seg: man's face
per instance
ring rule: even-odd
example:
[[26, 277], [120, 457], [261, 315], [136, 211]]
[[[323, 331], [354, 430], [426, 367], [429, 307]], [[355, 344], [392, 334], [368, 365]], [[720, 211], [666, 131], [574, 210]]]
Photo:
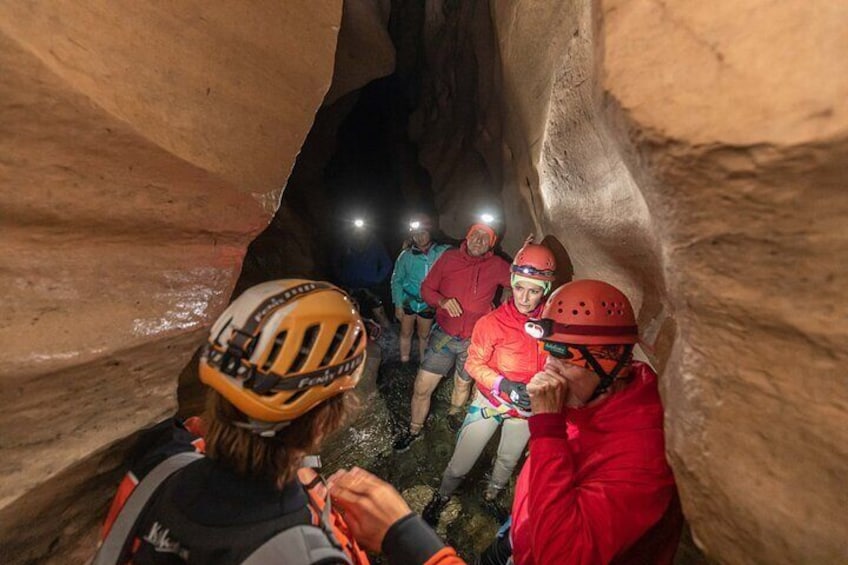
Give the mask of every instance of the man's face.
[[420, 248], [425, 248], [431, 242], [431, 237], [429, 231], [425, 230], [419, 230], [412, 233], [412, 237], [415, 244]]
[[545, 369], [562, 376], [568, 381], [569, 387], [565, 403], [567, 407], [574, 408], [585, 406], [588, 401], [592, 396], [596, 388], [600, 382], [600, 377], [593, 371], [567, 362], [552, 355], [547, 358]]
[[491, 247], [489, 234], [485, 231], [481, 229], [476, 229], [467, 236], [466, 242], [466, 246], [468, 254], [473, 257], [481, 256], [488, 252]]
[[534, 311], [540, 303], [543, 297], [543, 290], [540, 286], [524, 281], [517, 281], [512, 287], [514, 302], [519, 312], [523, 314], [528, 315]]

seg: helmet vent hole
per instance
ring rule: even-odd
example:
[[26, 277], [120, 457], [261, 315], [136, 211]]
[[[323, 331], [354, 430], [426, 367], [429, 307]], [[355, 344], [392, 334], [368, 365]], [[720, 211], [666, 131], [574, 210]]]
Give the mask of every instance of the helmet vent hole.
[[281, 331], [276, 337], [272, 345], [271, 350], [267, 356], [261, 367], [261, 372], [267, 372], [275, 362], [285, 342], [287, 331]]
[[306, 329], [301, 346], [292, 364], [287, 372], [290, 373], [295, 373], [302, 370], [314, 346], [319, 330], [319, 325], [312, 325]]
[[619, 310], [617, 311], [618, 315], [623, 315], [623, 311], [621, 310]]
[[327, 366], [338, 352], [339, 349], [349, 328], [348, 324], [342, 324], [337, 329], [333, 336], [332, 340], [321, 362], [321, 367]]
[[586, 310], [585, 312], [585, 316], [586, 314], [587, 316], [591, 314], [590, 311], [591, 310]]
[[347, 360], [352, 358], [357, 349], [360, 345], [364, 347], [364, 342], [366, 339], [366, 333], [363, 329], [358, 326], [354, 327], [354, 331], [358, 334], [355, 338], [352, 345], [345, 355], [339, 362], [343, 362]]
[[586, 303], [581, 301], [579, 304], [580, 307], [585, 307], [586, 304], [584, 304]]
[[605, 301], [601, 301], [601, 305], [602, 307], [606, 307], [607, 305]]
[[573, 310], [572, 311], [572, 315], [576, 315], [575, 316], [579, 314], [579, 311], [575, 309]]
[[563, 313], [563, 309], [561, 308], [559, 308], [558, 311], [559, 314], [562, 314]]
[[611, 315], [613, 314], [612, 310], [607, 310], [607, 315]]

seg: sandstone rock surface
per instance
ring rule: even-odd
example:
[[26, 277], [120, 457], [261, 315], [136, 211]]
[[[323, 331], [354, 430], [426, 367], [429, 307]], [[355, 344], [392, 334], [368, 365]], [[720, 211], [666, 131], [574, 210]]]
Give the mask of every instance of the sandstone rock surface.
[[[846, 64], [848, 10], [840, 3], [717, 2], [696, 4], [678, 1], [637, 0], [575, 3], [499, 0], [461, 3], [427, 2], [425, 27], [430, 76], [413, 126], [445, 220], [461, 232], [460, 212], [486, 194], [503, 205], [509, 226], [506, 248], [524, 236], [513, 231], [517, 225], [553, 235], [567, 248], [577, 278], [603, 278], [625, 288], [636, 306], [648, 355], [662, 373], [669, 455], [696, 542], [710, 558], [722, 562], [839, 562], [848, 554], [848, 501], [842, 478], [848, 471], [848, 390], [839, 374], [846, 361], [848, 233], [844, 225], [848, 204], [848, 71]], [[488, 6], [490, 21], [477, 19]]]
[[4, 267], [0, 273], [5, 311], [1, 324], [0, 431], [0, 553], [6, 563], [41, 560], [49, 551], [63, 559], [81, 532], [88, 532], [111, 493], [94, 477], [112, 472], [117, 462], [108, 447], [175, 409], [176, 376], [202, 338], [203, 329], [225, 305], [240, 269], [246, 245], [270, 220], [298, 152], [331, 81], [342, 0], [210, 5], [193, 1], [168, 6], [91, 1], [80, 3], [8, 3], [0, 7], [0, 201], [2, 211]]

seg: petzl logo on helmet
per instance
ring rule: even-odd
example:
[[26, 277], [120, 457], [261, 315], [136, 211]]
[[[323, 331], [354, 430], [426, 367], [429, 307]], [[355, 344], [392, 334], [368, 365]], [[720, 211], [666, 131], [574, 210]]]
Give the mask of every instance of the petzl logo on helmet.
[[280, 294], [273, 296], [264, 302], [262, 306], [253, 314], [252, 319], [253, 323], [258, 323], [273, 310], [287, 303], [297, 296], [306, 293], [311, 292], [320, 288], [326, 288], [326, 286], [310, 282], [293, 287]]

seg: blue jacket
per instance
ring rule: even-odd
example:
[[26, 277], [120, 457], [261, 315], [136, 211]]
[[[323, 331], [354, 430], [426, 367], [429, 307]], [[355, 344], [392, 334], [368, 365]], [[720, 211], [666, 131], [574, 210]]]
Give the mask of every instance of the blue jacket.
[[429, 248], [426, 253], [413, 246], [401, 252], [396, 262], [391, 281], [392, 301], [396, 307], [409, 307], [415, 312], [421, 312], [429, 308], [421, 296], [420, 290], [421, 284], [433, 265], [443, 252], [450, 248], [449, 245], [433, 243]]
[[333, 263], [335, 274], [340, 284], [347, 289], [370, 288], [379, 284], [385, 280], [391, 269], [391, 259], [382, 244], [373, 237], [361, 251], [351, 246], [335, 256]]

